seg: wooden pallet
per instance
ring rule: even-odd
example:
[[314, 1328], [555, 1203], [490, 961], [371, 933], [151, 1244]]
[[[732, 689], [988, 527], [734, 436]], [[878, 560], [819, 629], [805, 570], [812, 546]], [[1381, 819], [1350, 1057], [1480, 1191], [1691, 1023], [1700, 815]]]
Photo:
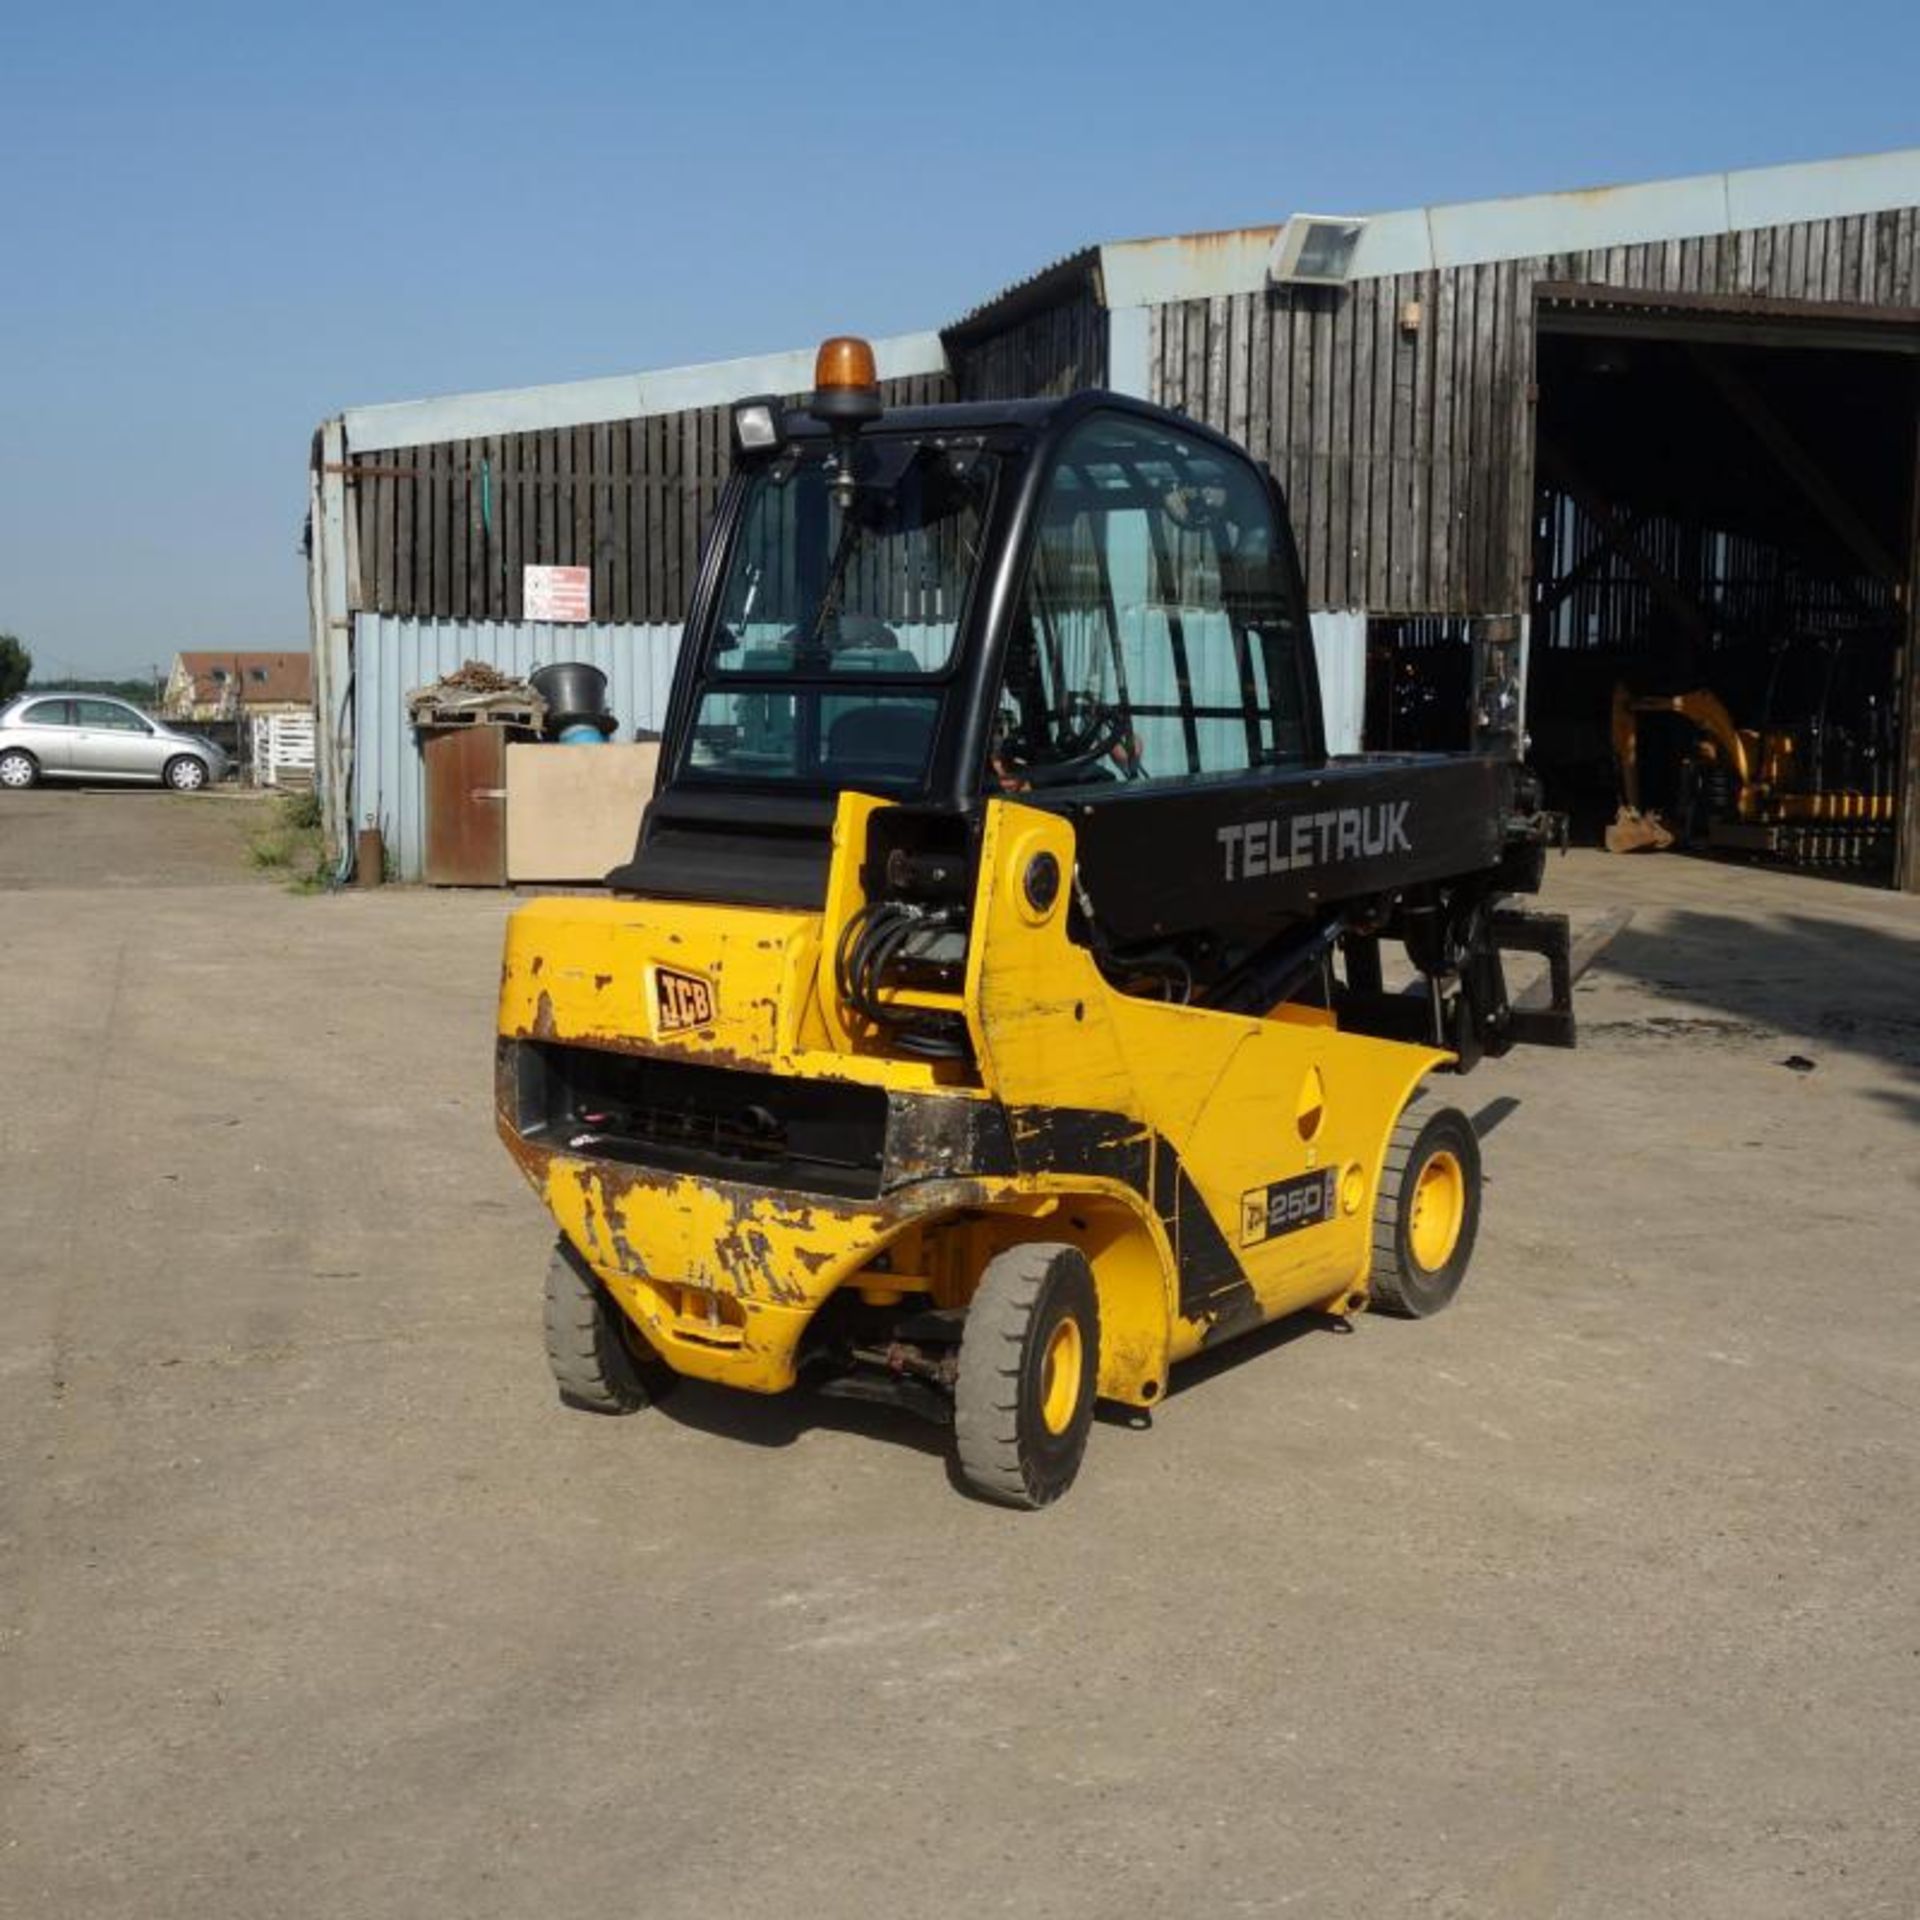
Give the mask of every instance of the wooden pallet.
[[513, 728], [538, 729], [545, 720], [545, 708], [526, 704], [446, 707], [424, 703], [410, 710], [411, 724], [417, 728], [436, 728], [488, 724]]

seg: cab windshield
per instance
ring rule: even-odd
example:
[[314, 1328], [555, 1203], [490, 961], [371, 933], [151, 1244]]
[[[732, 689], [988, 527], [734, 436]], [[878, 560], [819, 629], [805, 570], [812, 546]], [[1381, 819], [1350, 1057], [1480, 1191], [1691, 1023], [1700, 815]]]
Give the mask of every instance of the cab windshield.
[[941, 694], [977, 561], [996, 463], [979, 446], [870, 435], [855, 442], [847, 475], [830, 443], [804, 443], [790, 448], [752, 477], [729, 556], [717, 620], [709, 641], [683, 776], [897, 789], [922, 783], [939, 718]]

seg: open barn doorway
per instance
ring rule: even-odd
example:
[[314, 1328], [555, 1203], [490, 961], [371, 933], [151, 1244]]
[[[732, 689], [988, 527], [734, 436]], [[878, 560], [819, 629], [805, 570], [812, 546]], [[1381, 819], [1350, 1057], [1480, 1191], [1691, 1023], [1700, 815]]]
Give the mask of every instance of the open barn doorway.
[[1534, 540], [1528, 708], [1534, 760], [1581, 838], [1756, 858], [1886, 881], [1893, 876], [1906, 731], [1901, 710], [1904, 660], [1911, 643], [1920, 329], [1889, 319], [1814, 317], [1804, 305], [1695, 296], [1644, 296], [1598, 287], [1554, 289], [1539, 301]]

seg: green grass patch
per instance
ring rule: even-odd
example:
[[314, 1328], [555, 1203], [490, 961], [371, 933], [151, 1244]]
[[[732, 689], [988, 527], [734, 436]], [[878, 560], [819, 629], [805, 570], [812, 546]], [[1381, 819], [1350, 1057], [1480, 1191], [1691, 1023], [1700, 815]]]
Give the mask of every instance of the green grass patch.
[[283, 824], [290, 830], [300, 832], [320, 831], [322, 824], [322, 814], [317, 792], [288, 792], [279, 797], [278, 805]]
[[324, 890], [331, 880], [318, 797], [314, 793], [299, 792], [277, 795], [268, 819], [249, 837], [246, 858], [255, 871], [285, 875], [292, 891], [308, 894]]

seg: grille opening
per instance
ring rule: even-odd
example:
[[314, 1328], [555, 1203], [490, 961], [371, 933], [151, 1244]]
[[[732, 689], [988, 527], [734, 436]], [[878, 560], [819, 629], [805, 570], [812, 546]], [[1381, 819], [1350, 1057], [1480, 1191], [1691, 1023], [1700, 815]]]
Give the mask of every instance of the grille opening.
[[876, 1197], [879, 1192], [889, 1110], [881, 1088], [809, 1080], [545, 1043], [518, 1043], [516, 1127], [523, 1136], [555, 1149], [636, 1165], [852, 1197]]

